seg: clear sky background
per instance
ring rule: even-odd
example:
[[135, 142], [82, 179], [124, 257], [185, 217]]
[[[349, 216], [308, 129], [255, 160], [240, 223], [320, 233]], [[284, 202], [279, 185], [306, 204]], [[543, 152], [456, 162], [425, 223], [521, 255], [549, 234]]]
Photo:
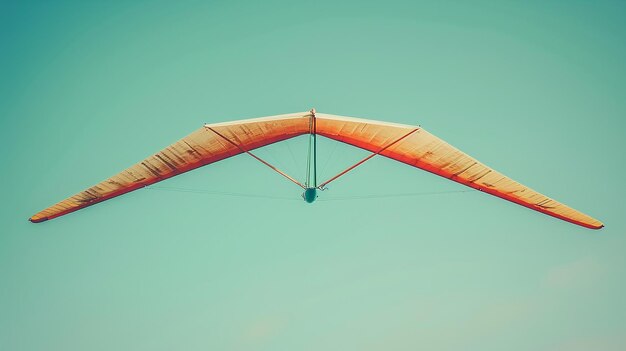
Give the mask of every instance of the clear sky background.
[[[528, 1], [347, 2], [319, 1], [164, 1], [126, 2], [0, 1], [0, 167], [4, 194], [0, 214], [0, 350], [19, 350], [626, 350], [626, 258], [625, 151], [626, 5], [619, 1]], [[203, 124], [309, 110], [314, 106], [319, 112], [419, 125], [512, 178], [605, 222], [606, 228], [594, 232], [472, 190], [411, 167], [378, 156], [336, 182], [311, 206], [300, 199], [301, 190], [248, 156], [238, 156], [43, 224], [28, 223], [29, 216], [118, 172], [197, 129]], [[301, 179], [304, 175], [305, 137], [259, 150], [258, 154]], [[328, 178], [367, 153], [323, 139], [320, 143], [320, 178]]]

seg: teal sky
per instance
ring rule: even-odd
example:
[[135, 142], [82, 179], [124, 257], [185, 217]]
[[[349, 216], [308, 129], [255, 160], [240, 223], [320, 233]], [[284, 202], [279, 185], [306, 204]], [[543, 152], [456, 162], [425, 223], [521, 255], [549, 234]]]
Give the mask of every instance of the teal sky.
[[[0, 1], [0, 156], [4, 194], [0, 216], [0, 344], [2, 350], [558, 350], [626, 350], [626, 208], [625, 204], [626, 140], [626, 4], [618, 1], [535, 1], [339, 2], [323, 1], [196, 1], [90, 2]], [[378, 156], [337, 181], [312, 206], [300, 200], [301, 190], [248, 156], [238, 156], [37, 226], [26, 221], [31, 215], [120, 171], [208, 123], [304, 111], [314, 107], [320, 112], [418, 125], [524, 184], [603, 221], [607, 227], [594, 232], [477, 192], [414, 168]], [[296, 177], [303, 178], [306, 137], [258, 150], [258, 154]], [[368, 153], [323, 139], [319, 149], [320, 178], [330, 177]]]

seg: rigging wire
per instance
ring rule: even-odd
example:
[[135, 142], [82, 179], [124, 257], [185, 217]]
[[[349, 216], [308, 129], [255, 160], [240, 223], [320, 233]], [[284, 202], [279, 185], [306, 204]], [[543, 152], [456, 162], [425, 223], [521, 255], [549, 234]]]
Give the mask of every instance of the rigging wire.
[[423, 196], [436, 195], [455, 194], [475, 192], [475, 190], [456, 190], [454, 191], [443, 191], [421, 192], [409, 193], [387, 194], [358, 195], [352, 196], [339, 197], [333, 198], [328, 198], [320, 199], [317, 201], [340, 201], [353, 200], [376, 199], [388, 198], [407, 197], [412, 197]]
[[274, 166], [257, 156], [251, 152], [246, 150], [239, 145], [207, 125], [205, 125], [205, 128], [211, 131], [239, 149], [240, 151], [249, 155], [262, 163], [278, 173], [292, 182], [301, 187], [304, 188], [306, 187], [292, 177], [288, 175]]
[[299, 168], [298, 161], [297, 163], [296, 157], [290, 145], [290, 143], [293, 138], [292, 139], [288, 139], [284, 140], [284, 142], [278, 144], [285, 144], [291, 156], [293, 162], [293, 166], [295, 169]]
[[[214, 195], [253, 198], [296, 201], [301, 201], [300, 197], [287, 197], [259, 194], [240, 193], [234, 192], [207, 190], [209, 189], [200, 189], [177, 187], [155, 186], [148, 186], [143, 189], [151, 190], [188, 193]], [[384, 194], [359, 195], [320, 199], [317, 201], [343, 201], [356, 200], [377, 199], [388, 198], [411, 197], [466, 193], [475, 192], [477, 190], [469, 189], [467, 190], [439, 191], [406, 193]]]
[[337, 179], [360, 165], [364, 163], [375, 156], [376, 156], [390, 147], [401, 141], [415, 132], [419, 130], [419, 128], [416, 128], [387, 145], [382, 148], [376, 152], [371, 154], [355, 164], [349, 167], [343, 171], [326, 181], [321, 184], [317, 188], [323, 191], [326, 185]]
[[334, 146], [331, 151], [331, 152], [321, 170], [320, 169], [320, 174], [324, 174], [324, 173], [328, 166], [332, 158], [340, 143], [341, 142], [333, 142]]
[[[311, 112], [312, 114], [309, 120], [309, 139], [308, 146], [307, 161], [307, 165], [305, 186], [307, 189], [310, 185], [310, 180], [311, 176], [310, 172], [311, 166], [311, 157], [312, 143], [314, 143], [313, 135], [314, 137], [313, 123], [315, 116], [314, 108]], [[315, 144], [313, 144], [313, 149], [315, 146]], [[315, 164], [313, 166], [315, 169]]]
[[306, 174], [305, 187], [307, 187], [308, 189], [310, 182], [310, 171], [311, 151], [311, 143], [312, 141], [310, 136], [309, 135], [308, 148], [307, 159], [306, 170]]
[[317, 122], [315, 114], [315, 109], [312, 109], [311, 112], [312, 114], [313, 132], [312, 136], [313, 140], [313, 187], [317, 188], [317, 135], [316, 122]]
[[280, 200], [301, 201], [298, 198], [275, 196], [270, 195], [242, 193], [222, 191], [216, 191], [205, 189], [184, 188], [180, 187], [149, 186], [148, 186], [143, 189], [151, 190], [164, 191], [186, 193], [202, 194], [224, 196], [242, 197], [251, 198], [258, 198], [267, 199]]

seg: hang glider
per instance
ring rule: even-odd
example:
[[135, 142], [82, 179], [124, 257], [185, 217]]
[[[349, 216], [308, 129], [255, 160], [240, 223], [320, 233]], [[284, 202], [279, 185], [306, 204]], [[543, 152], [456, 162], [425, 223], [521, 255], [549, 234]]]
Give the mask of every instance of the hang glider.
[[[155, 183], [177, 175], [239, 154], [246, 153], [268, 166], [304, 190], [303, 197], [305, 201], [312, 202], [316, 199], [318, 190], [324, 190], [326, 185], [378, 154], [413, 166], [481, 191], [574, 224], [593, 229], [599, 229], [604, 226], [600, 221], [556, 201], [521, 184], [490, 168], [428, 132], [421, 127], [317, 113], [312, 111], [206, 125], [184, 138], [114, 176], [99, 183], [32, 216], [29, 220], [36, 223], [55, 218]], [[307, 179], [303, 184], [252, 153], [255, 149], [305, 134], [309, 135], [309, 157], [307, 163]], [[372, 154], [330, 179], [318, 184], [316, 174], [316, 138], [319, 135], [370, 151]]]

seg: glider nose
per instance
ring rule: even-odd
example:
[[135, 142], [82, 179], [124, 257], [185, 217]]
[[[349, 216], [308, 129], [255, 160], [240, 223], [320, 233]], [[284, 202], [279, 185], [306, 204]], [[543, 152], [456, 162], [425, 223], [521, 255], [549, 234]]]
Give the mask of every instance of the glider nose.
[[302, 195], [304, 199], [307, 203], [310, 203], [314, 202], [317, 197], [316, 190], [316, 188], [307, 188]]

